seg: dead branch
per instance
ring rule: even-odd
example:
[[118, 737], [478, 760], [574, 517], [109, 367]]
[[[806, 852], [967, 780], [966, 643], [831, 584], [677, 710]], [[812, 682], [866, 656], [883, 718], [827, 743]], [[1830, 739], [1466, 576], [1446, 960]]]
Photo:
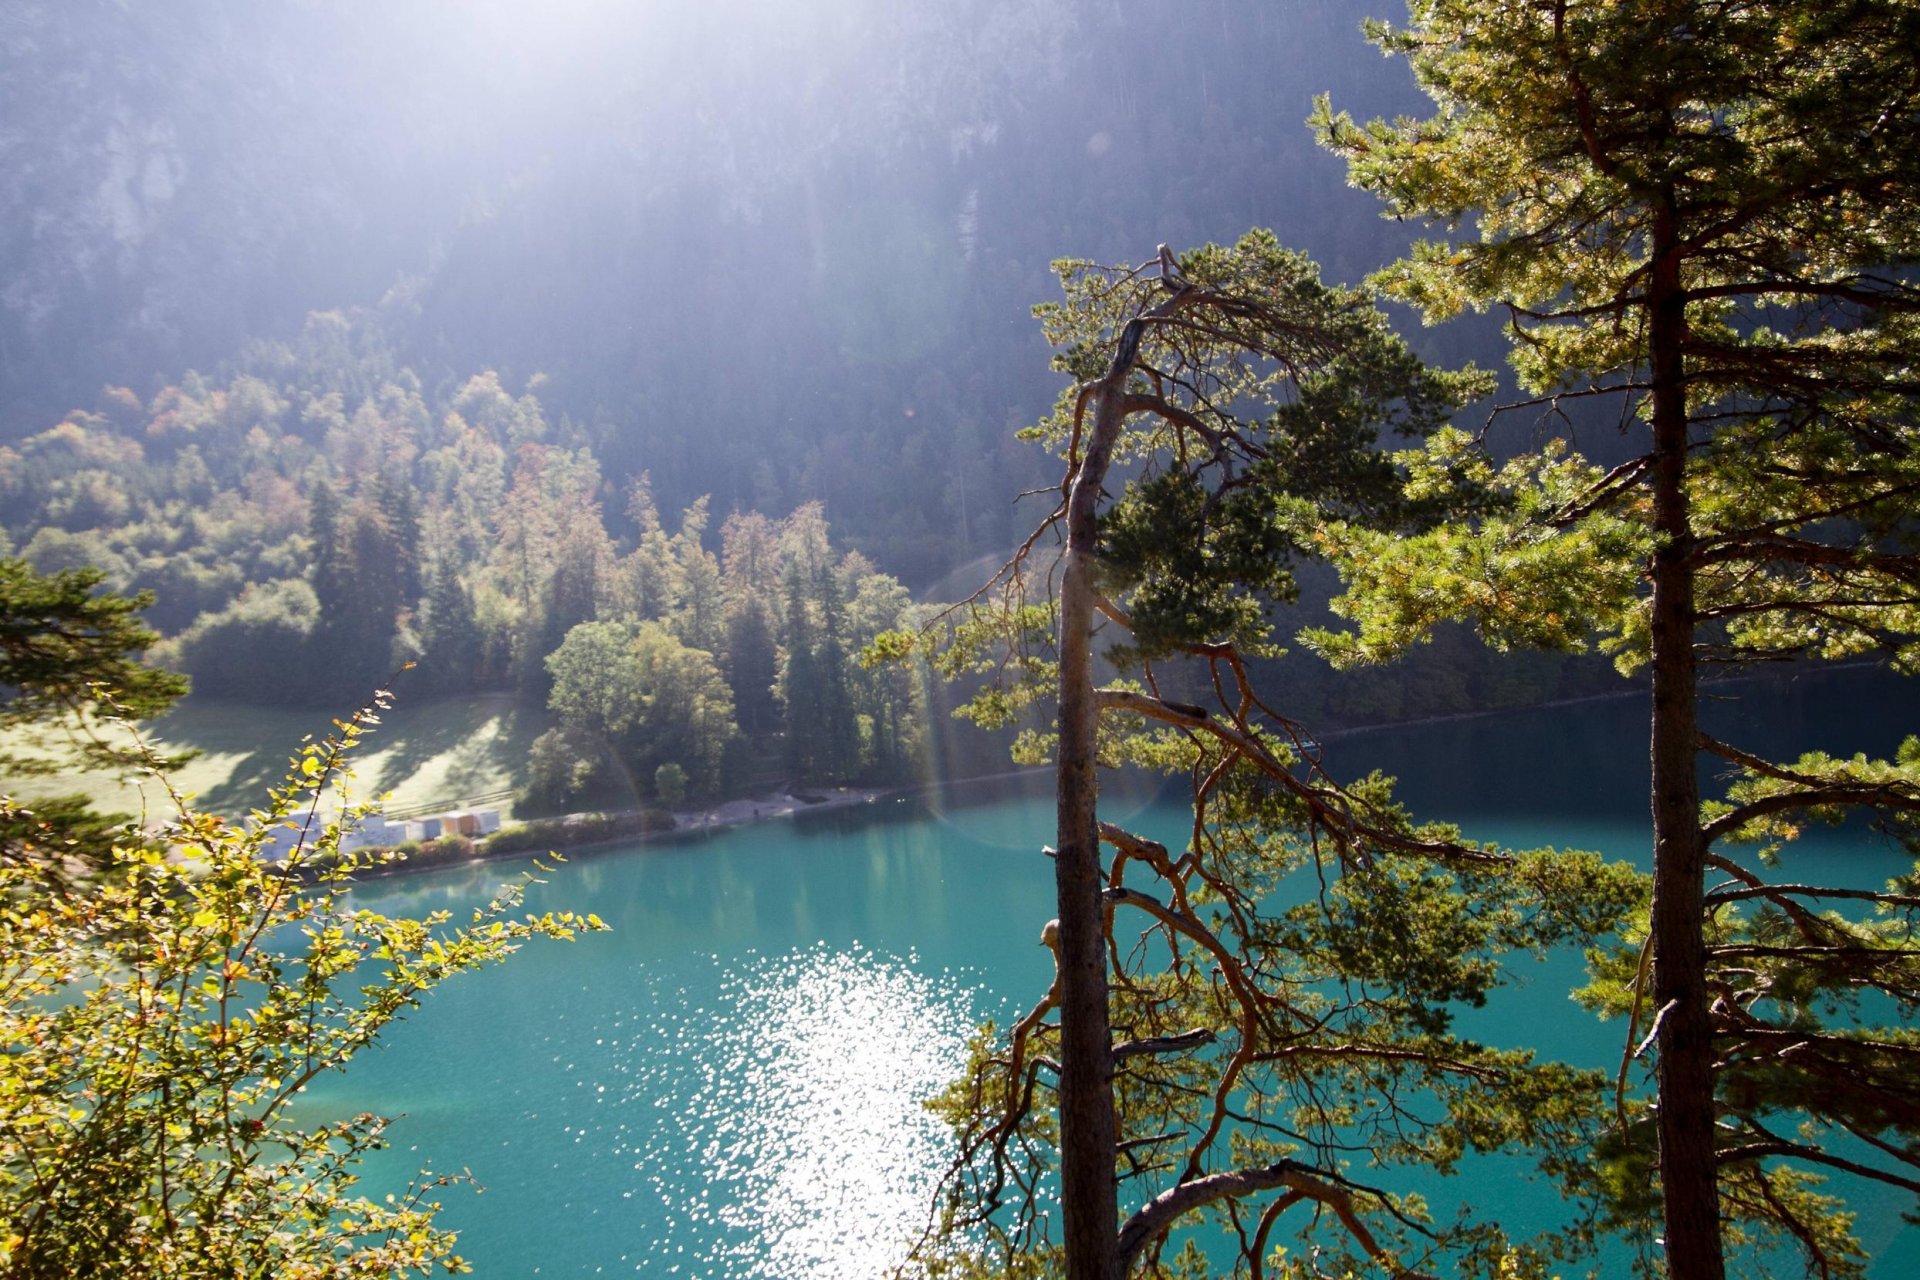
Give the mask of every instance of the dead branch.
[[1120, 1232], [1120, 1248], [1123, 1268], [1128, 1268], [1146, 1245], [1166, 1232], [1181, 1216], [1222, 1199], [1244, 1197], [1283, 1188], [1293, 1200], [1311, 1199], [1332, 1211], [1363, 1251], [1399, 1280], [1434, 1280], [1429, 1276], [1401, 1268], [1392, 1254], [1383, 1248], [1359, 1216], [1354, 1204], [1354, 1188], [1339, 1176], [1289, 1159], [1265, 1167], [1224, 1172], [1187, 1180], [1162, 1193], [1131, 1216]]

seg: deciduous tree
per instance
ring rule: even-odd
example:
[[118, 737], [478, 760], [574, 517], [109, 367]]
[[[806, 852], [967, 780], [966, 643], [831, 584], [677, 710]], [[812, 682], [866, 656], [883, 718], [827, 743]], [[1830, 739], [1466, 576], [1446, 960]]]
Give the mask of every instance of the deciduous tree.
[[566, 728], [599, 739], [632, 777], [651, 781], [660, 765], [672, 762], [682, 767], [690, 792], [705, 797], [718, 791], [727, 745], [737, 734], [730, 691], [711, 653], [686, 647], [663, 624], [602, 622], [577, 625], [546, 662], [554, 684], [549, 706]]
[[[513, 890], [458, 927], [445, 914], [401, 920], [354, 907], [345, 896], [348, 874], [367, 864], [365, 856], [337, 856], [341, 826], [318, 820], [316, 809], [370, 720], [358, 716], [325, 742], [304, 747], [253, 823], [230, 824], [182, 803], [154, 840], [118, 844], [108, 873], [80, 891], [49, 881], [39, 869], [62, 852], [60, 832], [39, 830], [27, 857], [0, 859], [0, 1129], [0, 1276], [195, 1277], [221, 1276], [384, 1277], [463, 1269], [450, 1232], [433, 1225], [438, 1189], [464, 1178], [425, 1175], [403, 1194], [372, 1200], [355, 1191], [358, 1161], [383, 1142], [387, 1121], [370, 1113], [332, 1120], [294, 1109], [295, 1095], [323, 1073], [339, 1069], [445, 978], [501, 960], [533, 936], [564, 938], [603, 925], [568, 912], [516, 918]], [[269, 837], [290, 835], [290, 855], [271, 860]], [[12, 827], [13, 807], [0, 800], [0, 830]]]

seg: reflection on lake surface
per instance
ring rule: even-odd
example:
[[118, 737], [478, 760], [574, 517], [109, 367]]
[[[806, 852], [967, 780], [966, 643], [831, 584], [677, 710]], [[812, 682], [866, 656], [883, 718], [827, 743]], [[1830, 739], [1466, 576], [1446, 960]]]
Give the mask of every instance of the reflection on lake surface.
[[[484, 1206], [453, 1194], [449, 1217], [463, 1226], [462, 1249], [487, 1272], [591, 1275], [612, 1268], [688, 1277], [791, 1277], [795, 1280], [851, 1280], [879, 1275], [903, 1256], [926, 1221], [949, 1147], [943, 1127], [921, 1104], [956, 1075], [964, 1062], [973, 1000], [956, 981], [856, 946], [843, 950], [820, 944], [776, 957], [695, 957], [676, 979], [634, 975], [625, 1004], [608, 1004], [584, 1024], [565, 1012], [529, 1046], [534, 1052], [482, 1050], [489, 1069], [450, 1072], [415, 1097], [397, 1080], [354, 1095], [355, 1105], [408, 1109], [399, 1131], [415, 1138], [381, 1159], [403, 1179], [428, 1152], [494, 1145], [497, 1151], [459, 1160], [489, 1188]], [[381, 1054], [351, 1077], [361, 1087], [396, 1064]]]
[[[921, 1105], [959, 1072], [974, 1023], [1005, 1014], [998, 992], [1043, 990], [1051, 964], [1036, 939], [1051, 898], [1050, 864], [1037, 852], [1049, 817], [1040, 801], [1005, 800], [880, 821], [871, 813], [735, 830], [698, 843], [580, 856], [531, 889], [528, 909], [567, 907], [599, 913], [614, 929], [567, 946], [532, 946], [503, 967], [451, 983], [346, 1076], [316, 1085], [308, 1107], [406, 1113], [393, 1130], [397, 1145], [369, 1166], [369, 1186], [399, 1186], [424, 1163], [442, 1172], [470, 1168], [486, 1195], [447, 1194], [444, 1221], [461, 1232], [461, 1250], [485, 1276], [632, 1274], [837, 1280], [883, 1274], [925, 1226], [949, 1147], [944, 1129]], [[514, 869], [497, 865], [384, 881], [358, 895], [378, 910], [415, 913], [478, 901]]]
[[[1037, 936], [1053, 912], [1051, 864], [1038, 850], [1051, 838], [1052, 804], [1043, 779], [725, 832], [695, 843], [581, 855], [532, 889], [527, 907], [598, 912], [615, 930], [565, 946], [532, 946], [503, 967], [451, 983], [345, 1076], [316, 1084], [309, 1108], [404, 1113], [368, 1174], [368, 1191], [398, 1190], [419, 1167], [472, 1171], [487, 1193], [446, 1192], [444, 1217], [481, 1276], [868, 1277], [882, 1273], [923, 1225], [947, 1153], [943, 1131], [918, 1105], [956, 1073], [970, 1026], [1022, 1010], [1047, 986], [1052, 965]], [[1623, 701], [1357, 735], [1328, 744], [1328, 762], [1342, 773], [1395, 772], [1410, 808], [1517, 847], [1549, 842], [1643, 860], [1646, 835], [1645, 704]], [[1782, 752], [1808, 746], [1887, 753], [1913, 724], [1912, 700], [1840, 684], [1759, 691], [1715, 714], [1767, 718]], [[1612, 1069], [1621, 1054], [1620, 1029], [1585, 1016], [1565, 997], [1576, 963], [1540, 965], [1468, 1025], [1490, 1041], [1529, 1040], [1570, 1061]], [[1463, 1201], [1522, 1231], [1560, 1216], [1554, 1189], [1516, 1176], [1512, 1164], [1466, 1162], [1460, 1175], [1421, 1186], [1441, 1214]], [[502, 864], [385, 881], [362, 892], [366, 905], [394, 913], [463, 908], [514, 873]], [[1856, 1196], [1877, 1280], [1915, 1275], [1917, 1232], [1899, 1224], [1902, 1195]], [[1794, 854], [1871, 883], [1900, 868], [1892, 849], [1857, 832], [1819, 830]], [[1142, 835], [1184, 844], [1187, 811], [1137, 793], [1121, 798]]]
[[[904, 1254], [925, 1219], [948, 1148], [944, 1128], [921, 1104], [962, 1068], [969, 1030], [964, 992], [859, 948], [844, 952], [819, 947], [730, 969], [719, 982], [717, 1006], [692, 1013], [657, 1015], [644, 1040], [637, 1040], [614, 1108], [627, 1104], [661, 1113], [635, 1166], [671, 1217], [692, 1224], [711, 1218], [728, 1229], [702, 1247], [682, 1274], [852, 1280], [880, 1275]], [[689, 1045], [704, 1064], [696, 1074], [659, 1047]], [[690, 1158], [700, 1173], [696, 1181], [665, 1170]]]

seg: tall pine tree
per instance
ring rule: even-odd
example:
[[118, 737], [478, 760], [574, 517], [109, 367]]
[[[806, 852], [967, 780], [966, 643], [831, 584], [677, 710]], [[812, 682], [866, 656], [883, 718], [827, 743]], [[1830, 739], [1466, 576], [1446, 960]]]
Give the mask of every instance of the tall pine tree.
[[[1064, 453], [1058, 504], [996, 582], [954, 617], [955, 644], [936, 655], [945, 671], [994, 679], [972, 706], [978, 719], [1002, 724], [1058, 691], [1057, 733], [1028, 733], [1024, 747], [1055, 762], [1058, 838], [1051, 850], [1058, 915], [1041, 933], [1056, 962], [1053, 986], [1007, 1031], [978, 1045], [971, 1073], [942, 1100], [961, 1135], [949, 1224], [995, 1243], [994, 1274], [1048, 1274], [1056, 1263], [1074, 1280], [1225, 1271], [1224, 1260], [1161, 1256], [1196, 1217], [1216, 1219], [1208, 1248], [1230, 1251], [1234, 1271], [1272, 1269], [1281, 1232], [1307, 1237], [1315, 1274], [1425, 1275], [1447, 1253], [1468, 1274], [1531, 1274], [1547, 1257], [1468, 1219], [1411, 1232], [1395, 1169], [1450, 1169], [1465, 1149], [1528, 1152], [1551, 1172], [1609, 1103], [1600, 1076], [1475, 1042], [1454, 1031], [1454, 1009], [1494, 998], [1508, 953], [1604, 935], [1638, 902], [1638, 878], [1589, 855], [1499, 850], [1408, 819], [1377, 776], [1342, 785], [1331, 772], [1333, 756], [1285, 714], [1285, 690], [1263, 687], [1255, 659], [1274, 650], [1272, 606], [1293, 594], [1292, 566], [1330, 520], [1399, 524], [1439, 514], [1404, 498], [1382, 432], [1423, 435], [1486, 385], [1483, 377], [1430, 371], [1410, 354], [1362, 292], [1324, 286], [1312, 264], [1260, 232], [1238, 242], [1126, 268], [1060, 263], [1065, 300], [1039, 309], [1060, 370], [1074, 377], [1055, 416], [1032, 432]], [[1191, 834], [1175, 849], [1128, 830], [1101, 806], [1100, 770], [1130, 764], [1168, 770], [1191, 786]], [[1291, 877], [1320, 887], [1302, 900], [1275, 891]], [[1063, 562], [1037, 553], [1046, 534], [1065, 537]], [[1578, 1224], [1557, 1243], [1581, 1247]]]
[[861, 766], [861, 745], [849, 669], [851, 659], [847, 641], [847, 617], [845, 603], [836, 574], [829, 566], [816, 576], [816, 598], [821, 622], [814, 670], [819, 681], [820, 749], [817, 771], [820, 781], [846, 782], [859, 774]]
[[[1891, 761], [1766, 761], [1751, 747], [1704, 738], [1698, 719], [1701, 664], [1886, 654], [1904, 671], [1920, 662], [1920, 563], [1911, 514], [1920, 489], [1915, 259], [1920, 256], [1920, 9], [1906, 0], [1769, 0], [1736, 6], [1697, 0], [1417, 0], [1406, 31], [1376, 30], [1382, 46], [1407, 58], [1439, 109], [1431, 119], [1359, 126], [1322, 104], [1318, 129], [1395, 216], [1472, 229], [1417, 248], [1378, 281], [1435, 319], [1492, 306], [1509, 320], [1515, 368], [1538, 413], [1607, 401], [1636, 447], [1608, 470], [1549, 454], [1505, 471], [1506, 508], [1407, 545], [1348, 537], [1358, 635], [1329, 642], [1349, 658], [1390, 654], [1444, 615], [1470, 615], [1498, 642], [1578, 642], [1588, 626], [1606, 631], [1623, 664], [1651, 670], [1653, 900], [1641, 983], [1627, 963], [1615, 999], [1653, 1048], [1655, 1104], [1627, 1110], [1612, 1166], [1656, 1171], [1665, 1268], [1686, 1280], [1719, 1280], [1726, 1235], [1763, 1230], [1798, 1245], [1822, 1274], [1846, 1274], [1862, 1261], [1835, 1204], [1813, 1187], [1835, 1171], [1920, 1191], [1920, 1040], [1902, 1020], [1920, 1001], [1910, 881], [1877, 895], [1813, 883], [1776, 883], [1722, 846], [1785, 837], [1797, 823], [1863, 806], [1898, 824], [1920, 801], [1920, 746]], [[1424, 466], [1424, 484], [1488, 466], [1452, 438]], [[1745, 776], [1724, 804], [1703, 807], [1697, 781], [1703, 758]]]

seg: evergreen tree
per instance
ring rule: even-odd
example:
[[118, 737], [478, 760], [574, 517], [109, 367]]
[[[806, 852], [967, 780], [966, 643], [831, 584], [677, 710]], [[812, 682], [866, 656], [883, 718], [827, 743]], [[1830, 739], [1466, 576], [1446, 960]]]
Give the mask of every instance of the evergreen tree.
[[824, 710], [821, 674], [817, 665], [817, 643], [801, 568], [797, 564], [789, 568], [786, 583], [786, 619], [780, 689], [782, 697], [787, 767], [796, 780], [816, 780], [827, 750], [823, 744]]
[[543, 698], [550, 687], [544, 661], [572, 625], [598, 616], [608, 592], [612, 548], [604, 528], [598, 497], [599, 472], [591, 454], [528, 443], [518, 449], [514, 476], [498, 517], [499, 538], [489, 559], [488, 576], [515, 606], [510, 625], [514, 682], [524, 694]]
[[829, 569], [816, 578], [817, 602], [821, 623], [813, 671], [819, 683], [817, 705], [820, 718], [817, 772], [819, 780], [845, 782], [858, 774], [861, 764], [861, 742], [850, 678], [850, 654], [846, 639], [847, 625], [846, 610], [836, 575]]
[[629, 606], [640, 620], [661, 620], [670, 616], [680, 592], [679, 576], [672, 538], [665, 531], [652, 495], [650, 474], [643, 472], [632, 485], [627, 512], [638, 528], [637, 545], [625, 560]]
[[381, 473], [374, 484], [374, 498], [392, 534], [399, 562], [399, 593], [406, 606], [410, 607], [421, 598], [423, 587], [421, 559], [422, 529], [418, 496], [410, 477], [404, 471], [388, 470]]
[[725, 668], [742, 728], [750, 735], [774, 731], [779, 722], [780, 710], [773, 692], [778, 674], [778, 651], [765, 605], [756, 597], [750, 596], [735, 602], [728, 612]]
[[[77, 767], [129, 771], [173, 762], [140, 750], [109, 722], [119, 719], [138, 720], [162, 716], [188, 688], [184, 676], [146, 666], [139, 657], [157, 638], [137, 617], [151, 598], [98, 592], [103, 574], [92, 568], [42, 575], [21, 559], [0, 555], [0, 728], [11, 738], [31, 734], [32, 751], [23, 753], [0, 745], [0, 766], [10, 778], [56, 775]], [[49, 797], [26, 808], [0, 790], [0, 873], [61, 884], [69, 871], [95, 871], [111, 863], [114, 842], [126, 843], [125, 820], [93, 813], [84, 798]]]
[[[1768, 762], [1755, 750], [1700, 734], [1701, 664], [1887, 654], [1902, 671], [1920, 665], [1920, 553], [1912, 517], [1920, 474], [1913, 354], [1920, 346], [1920, 117], [1913, 105], [1920, 10], [1905, 0], [1774, 0], [1736, 7], [1695, 0], [1598, 0], [1529, 6], [1473, 0], [1418, 0], [1408, 30], [1375, 32], [1384, 47], [1407, 58], [1440, 109], [1431, 120], [1359, 125], [1321, 105], [1317, 126], [1393, 214], [1475, 231], [1418, 247], [1379, 282], [1438, 320], [1469, 308], [1500, 307], [1515, 337], [1513, 363], [1537, 410], [1611, 399], [1637, 447], [1610, 470], [1550, 453], [1496, 473], [1453, 438], [1422, 464], [1426, 486], [1472, 471], [1508, 490], [1505, 508], [1408, 544], [1346, 538], [1359, 634], [1328, 643], [1351, 659], [1394, 653], [1443, 615], [1471, 616], [1496, 643], [1579, 643], [1589, 627], [1605, 632], [1622, 665], [1651, 670], [1654, 890], [1645, 954], [1607, 970], [1598, 995], [1652, 1046], [1655, 1098], [1626, 1108], [1606, 1169], [1629, 1209], [1657, 1190], [1664, 1268], [1688, 1280], [1720, 1280], [1726, 1240], [1758, 1234], [1797, 1245], [1820, 1274], [1856, 1274], [1864, 1259], [1820, 1176], [1839, 1172], [1920, 1191], [1920, 1037], [1896, 1017], [1920, 1001], [1910, 878], [1877, 895], [1818, 883], [1781, 883], [1718, 846], [1788, 839], [1798, 823], [1862, 807], [1897, 825], [1920, 806], [1920, 744], [1889, 760]], [[1741, 776], [1724, 804], [1701, 805], [1702, 757]]]
[[[1424, 435], [1486, 381], [1424, 368], [1361, 293], [1322, 285], [1312, 264], [1257, 232], [1237, 243], [1119, 269], [1060, 263], [1066, 300], [1039, 310], [1072, 387], [1036, 434], [1065, 453], [1058, 505], [988, 593], [958, 612], [944, 670], [1000, 676], [972, 704], [976, 718], [1002, 725], [1057, 690], [1057, 733], [1028, 733], [1024, 753], [1052, 757], [1057, 778], [1056, 918], [1041, 933], [1056, 962], [1053, 987], [1005, 1033], [979, 1044], [971, 1073], [942, 1099], [961, 1136], [948, 1226], [994, 1242], [993, 1272], [1113, 1280], [1136, 1271], [1221, 1272], [1220, 1259], [1162, 1258], [1169, 1236], [1195, 1215], [1214, 1215], [1236, 1271], [1274, 1267], [1274, 1233], [1293, 1223], [1311, 1242], [1314, 1274], [1420, 1274], [1449, 1252], [1467, 1274], [1537, 1274], [1553, 1249], [1579, 1250], [1583, 1226], [1533, 1246], [1509, 1241], [1495, 1224], [1460, 1221], [1413, 1233], [1388, 1181], [1398, 1166], [1449, 1169], [1464, 1150], [1514, 1149], [1556, 1173], [1579, 1136], [1596, 1133], [1608, 1103], [1601, 1076], [1474, 1042], [1453, 1030], [1453, 1009], [1495, 997], [1507, 953], [1605, 937], [1640, 901], [1637, 876], [1585, 854], [1503, 851], [1409, 819], [1378, 776], [1340, 785], [1323, 751], [1254, 678], [1253, 659], [1273, 650], [1271, 607], [1294, 591], [1290, 567], [1332, 519], [1401, 523], [1440, 514], [1402, 496], [1393, 462], [1375, 446], [1383, 429]], [[1194, 814], [1187, 847], [1171, 849], [1128, 830], [1100, 811], [1098, 770], [1132, 763], [1188, 778]], [[1057, 1255], [1046, 1243], [1040, 1196], [1057, 1184], [1063, 1228]], [[1125, 676], [1096, 687], [1095, 621]], [[1306, 900], [1275, 910], [1276, 887], [1294, 875], [1320, 885]], [[1034, 551], [1048, 530], [1065, 535], [1065, 560], [1041, 570]], [[1117, 499], [1105, 492], [1123, 463], [1133, 476]], [[1363, 1151], [1371, 1171], [1360, 1182], [1347, 1162]]]
[[319, 612], [309, 659], [318, 678], [305, 691], [324, 700], [363, 696], [393, 672], [393, 644], [400, 611], [404, 605], [408, 558], [376, 496], [368, 495], [344, 507], [330, 482], [316, 482], [310, 497], [309, 531], [312, 558], [308, 576]]
[[[924, 727], [918, 696], [925, 667], [900, 663], [869, 662], [862, 659], [848, 668], [857, 712], [869, 729], [870, 759], [865, 763], [876, 781], [907, 781], [913, 779], [913, 766], [920, 757]], [[849, 650], [864, 655], [880, 636], [908, 625], [912, 599], [901, 584], [887, 575], [875, 573], [861, 577], [848, 608]]]
[[702, 496], [682, 514], [680, 531], [674, 540], [674, 555], [678, 590], [673, 627], [684, 643], [694, 648], [717, 652], [723, 645], [725, 612], [723, 583], [718, 559], [701, 543], [708, 521], [708, 499]]
[[343, 607], [349, 590], [350, 571], [345, 559], [340, 536], [340, 496], [329, 482], [321, 480], [312, 485], [309, 495], [309, 519], [308, 536], [311, 543], [311, 564], [307, 575], [323, 616], [335, 614]]
[[337, 565], [345, 576], [342, 593], [332, 613], [323, 604], [315, 636], [320, 646], [318, 657], [333, 680], [328, 693], [334, 697], [364, 696], [385, 681], [396, 669], [394, 643], [403, 606], [408, 557], [386, 515], [374, 500], [360, 499], [347, 509], [339, 528]]
[[433, 687], [447, 692], [474, 688], [479, 678], [483, 642], [471, 595], [456, 572], [442, 563], [427, 574], [427, 591], [420, 627], [424, 675]]
[[[591, 518], [572, 521], [559, 531], [553, 549], [553, 558], [542, 590], [538, 649], [543, 655], [551, 653], [574, 627], [602, 616], [604, 602], [610, 598], [614, 559], [613, 547], [599, 522], [597, 508], [589, 513]], [[537, 691], [543, 687], [536, 683], [532, 688]]]
[[[98, 592], [104, 576], [98, 569], [77, 569], [44, 576], [18, 557], [0, 556], [0, 727], [57, 726], [74, 741], [83, 759], [102, 764], [128, 763], [121, 750], [102, 737], [98, 728], [103, 717], [150, 718], [164, 713], [188, 688], [184, 677], [145, 666], [138, 656], [158, 638], [137, 616], [152, 601], [149, 595], [124, 596]], [[9, 772], [50, 773], [61, 766], [7, 756], [0, 756]]]

